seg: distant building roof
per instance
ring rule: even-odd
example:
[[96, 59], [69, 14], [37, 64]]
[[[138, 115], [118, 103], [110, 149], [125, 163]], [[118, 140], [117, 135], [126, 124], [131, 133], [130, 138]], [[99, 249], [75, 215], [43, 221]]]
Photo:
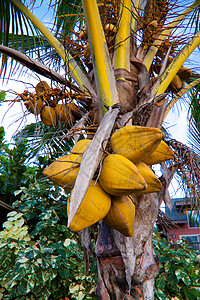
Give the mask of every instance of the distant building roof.
[[165, 214], [167, 215], [175, 221], [177, 222], [175, 223], [183, 223], [187, 222], [187, 214], [185, 209], [184, 208], [186, 205], [187, 207], [189, 203], [190, 205], [190, 201], [188, 199], [184, 198], [176, 198], [172, 199], [172, 201], [173, 206], [171, 212], [168, 207], [165, 207]]

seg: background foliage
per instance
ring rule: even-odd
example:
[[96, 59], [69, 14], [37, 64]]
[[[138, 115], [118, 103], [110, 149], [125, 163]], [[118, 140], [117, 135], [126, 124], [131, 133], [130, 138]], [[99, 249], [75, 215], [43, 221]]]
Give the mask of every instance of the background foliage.
[[[96, 276], [96, 268], [93, 260], [91, 264], [91, 275], [87, 276], [84, 273], [84, 261], [80, 243], [78, 237], [68, 230], [66, 225], [67, 223], [66, 206], [67, 196], [61, 192], [60, 188], [55, 187], [45, 180], [38, 181], [31, 175], [29, 187], [22, 187], [14, 193], [21, 197], [12, 206], [17, 210], [8, 214], [8, 220], [4, 224], [4, 229], [1, 233], [0, 238], [0, 280], [1, 290], [0, 299], [62, 299], [67, 296], [70, 299], [95, 299], [94, 289]], [[29, 234], [26, 233], [28, 228]]]
[[159, 237], [159, 235], [154, 235], [154, 247], [155, 251], [159, 258], [160, 262], [160, 270], [159, 275], [156, 281], [155, 299], [163, 300], [178, 299], [180, 300], [193, 299], [195, 300], [200, 299], [200, 254], [194, 252], [188, 244], [183, 241], [180, 241], [176, 243], [170, 243], [166, 240]]

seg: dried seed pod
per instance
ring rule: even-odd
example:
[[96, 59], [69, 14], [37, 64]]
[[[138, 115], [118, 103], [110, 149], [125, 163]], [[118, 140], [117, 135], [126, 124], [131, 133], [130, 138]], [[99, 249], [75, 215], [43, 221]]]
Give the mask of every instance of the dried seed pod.
[[41, 120], [46, 126], [55, 127], [57, 123], [56, 118], [56, 114], [54, 108], [53, 108], [49, 106], [44, 106], [42, 110], [40, 115], [41, 119]]
[[73, 154], [69, 154], [61, 157], [56, 160], [47, 167], [45, 168], [43, 173], [45, 177], [47, 177], [51, 180], [52, 180], [54, 184], [58, 185], [66, 189], [70, 189], [72, 188], [78, 174], [79, 170], [79, 168], [82, 156], [80, 155]]
[[[111, 198], [101, 187], [98, 182], [96, 182], [92, 180], [86, 194], [75, 215], [69, 227], [70, 230], [75, 231], [75, 232], [80, 231], [87, 227], [92, 225], [99, 221], [105, 217], [109, 211], [111, 204]], [[70, 200], [67, 205], [67, 213], [69, 213], [69, 210]]]
[[116, 154], [110, 154], [105, 158], [103, 162], [99, 179], [100, 184], [104, 190], [108, 193], [112, 195], [118, 196], [125, 195], [129, 195], [147, 188], [146, 182], [133, 163], [129, 160], [123, 156]]
[[113, 152], [124, 156], [130, 160], [134, 163], [141, 161], [152, 153], [158, 146], [164, 135], [161, 130], [156, 128], [152, 128], [137, 126], [127, 126], [122, 128], [121, 128], [112, 135], [111, 140], [111, 145]]
[[124, 236], [131, 237], [133, 234], [135, 215], [135, 206], [132, 200], [129, 197], [131, 196], [122, 196], [118, 197], [116, 196], [111, 198], [112, 201], [110, 209], [108, 213], [104, 219], [104, 222], [112, 228], [118, 231], [124, 235]]
[[174, 154], [174, 153], [164, 141], [161, 141], [157, 148], [156, 149], [151, 155], [146, 158], [142, 160], [145, 164], [150, 165], [157, 164], [170, 159], [173, 158]]
[[146, 194], [155, 192], [159, 192], [162, 188], [163, 187], [160, 181], [156, 176], [152, 170], [151, 170], [149, 166], [142, 162], [138, 162], [140, 163], [136, 163], [135, 165], [145, 180], [147, 184], [147, 188], [146, 190], [137, 192], [137, 194], [141, 195], [142, 194]]
[[24, 104], [29, 112], [34, 114], [37, 115], [41, 113], [43, 105], [42, 103], [42, 99], [40, 97], [39, 99], [35, 98], [31, 98], [30, 100], [24, 102]]

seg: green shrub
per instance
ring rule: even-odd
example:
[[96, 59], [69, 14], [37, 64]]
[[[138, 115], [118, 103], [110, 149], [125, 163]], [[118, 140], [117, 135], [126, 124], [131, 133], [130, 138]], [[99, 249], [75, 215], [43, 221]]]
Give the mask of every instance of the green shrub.
[[41, 299], [63, 299], [68, 296], [71, 299], [95, 299], [94, 288], [96, 284], [96, 266], [93, 260], [91, 263], [91, 274], [87, 276], [84, 273], [84, 263], [83, 254], [78, 236], [68, 230], [67, 225], [66, 205], [67, 197], [60, 188], [54, 187], [49, 181], [43, 180], [40, 183], [32, 178], [33, 182], [28, 188], [22, 188], [15, 193], [21, 198], [15, 202], [14, 207], [19, 211], [9, 213], [7, 221], [4, 224], [4, 229], [0, 234], [0, 299]]
[[200, 254], [194, 252], [190, 246], [186, 243], [184, 241], [180, 241], [176, 243], [169, 243], [167, 240], [159, 238], [159, 235], [154, 235], [154, 247], [155, 251], [159, 258], [160, 262], [160, 268], [159, 275], [156, 281], [155, 299], [164, 300], [176, 299], [177, 300], [184, 300], [188, 299], [192, 300], [196, 300], [200, 299]]

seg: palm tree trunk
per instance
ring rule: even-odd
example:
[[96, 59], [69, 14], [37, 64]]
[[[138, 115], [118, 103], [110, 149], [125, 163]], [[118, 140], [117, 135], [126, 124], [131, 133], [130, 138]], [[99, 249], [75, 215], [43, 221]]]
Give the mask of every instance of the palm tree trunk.
[[[134, 231], [132, 237], [126, 237], [117, 231], [109, 227], [102, 221], [99, 227], [99, 232], [96, 244], [95, 250], [97, 258], [98, 272], [98, 281], [96, 291], [99, 300], [118, 300], [125, 299], [129, 300], [133, 299], [140, 300], [142, 299], [147, 300], [154, 299], [154, 292], [155, 278], [157, 277], [159, 270], [159, 262], [157, 257], [154, 252], [152, 245], [152, 239], [153, 229], [158, 213], [159, 208], [162, 201], [163, 190], [158, 193], [154, 193], [143, 195], [133, 195], [133, 199], [136, 207], [136, 212], [134, 224]], [[163, 106], [155, 106], [153, 111], [148, 121], [148, 127], [160, 127], [160, 124], [166, 104], [164, 100]]]
[[100, 225], [98, 237], [96, 245], [96, 252], [98, 263], [98, 282], [96, 290], [98, 298], [103, 300], [126, 299], [153, 299], [154, 295], [154, 282], [158, 272], [158, 260], [154, 253], [152, 246], [152, 239], [153, 227], [158, 214], [159, 204], [159, 194], [155, 193], [141, 196], [135, 196], [134, 200], [136, 207], [136, 213], [134, 227], [134, 232], [132, 238], [124, 237], [123, 235], [109, 227], [104, 222]]

